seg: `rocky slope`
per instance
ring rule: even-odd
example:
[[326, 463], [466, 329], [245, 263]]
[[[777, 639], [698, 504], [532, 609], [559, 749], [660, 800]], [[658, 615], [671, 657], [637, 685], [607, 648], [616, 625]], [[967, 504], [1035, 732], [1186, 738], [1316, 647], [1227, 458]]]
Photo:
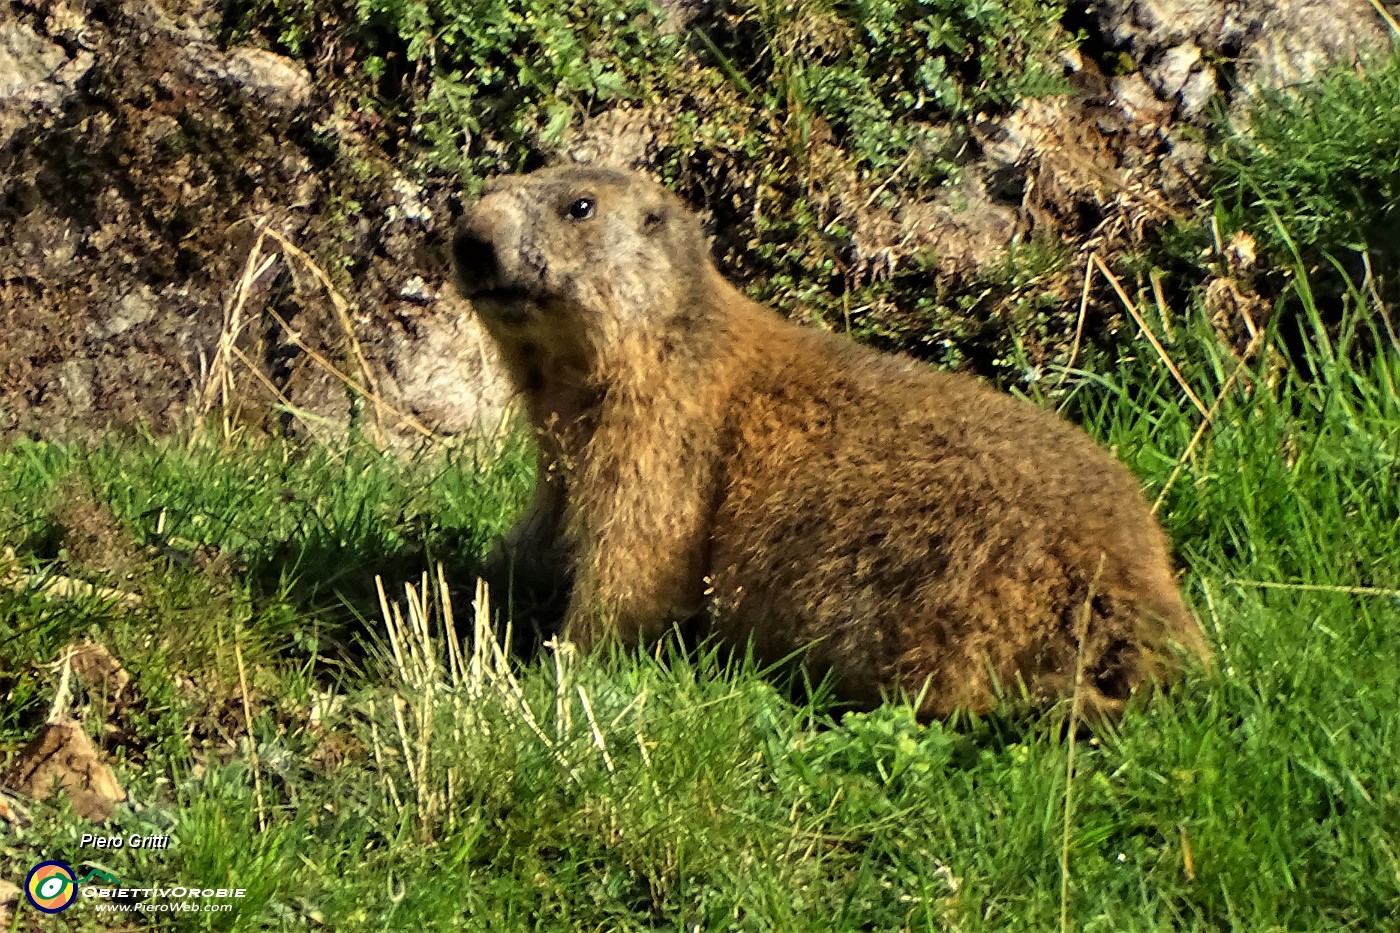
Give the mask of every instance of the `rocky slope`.
[[[166, 432], [203, 413], [241, 424], [327, 433], [354, 422], [380, 442], [467, 433], [498, 423], [507, 400], [472, 316], [446, 285], [438, 244], [461, 209], [462, 185], [453, 175], [414, 158], [407, 129], [384, 123], [345, 78], [356, 50], [297, 60], [259, 47], [222, 44], [227, 8], [206, 0], [13, 0], [0, 7], [0, 433], [61, 436], [141, 423]], [[1056, 61], [1074, 92], [1035, 99], [971, 120], [959, 181], [925, 200], [888, 207], [832, 153], [840, 141], [814, 137], [806, 184], [817, 208], [845, 231], [835, 248], [849, 282], [873, 281], [922, 256], [938, 286], [949, 289], [1017, 244], [1040, 238], [1066, 243], [1073, 255], [1054, 292], [1074, 305], [1087, 255], [1140, 244], [1144, 234], [1194, 209], [1200, 198], [1201, 133], [1211, 101], [1238, 108], [1257, 88], [1287, 85], [1322, 65], [1389, 42], [1384, 20], [1367, 0], [1106, 0], [1069, 5], [1064, 24], [1087, 39]], [[691, 101], [594, 107], [555, 144], [536, 141], [535, 159], [570, 158], [652, 165]], [[747, 217], [757, 212], [743, 162], [720, 151], [696, 151], [683, 161], [677, 186], [706, 211], [725, 267], [741, 278], [762, 274], [746, 256]], [[667, 29], [709, 30], [727, 7], [693, 1], [674, 5]], [[1063, 347], [1046, 346], [1046, 358], [1063, 358]]]

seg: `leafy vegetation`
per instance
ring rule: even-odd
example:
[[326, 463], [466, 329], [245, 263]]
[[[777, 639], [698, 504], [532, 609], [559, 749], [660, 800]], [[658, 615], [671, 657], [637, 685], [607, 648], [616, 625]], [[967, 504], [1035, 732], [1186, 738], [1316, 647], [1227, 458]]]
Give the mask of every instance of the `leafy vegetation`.
[[1059, 26], [1063, 4], [1041, 0], [1015, 0], [1009, 3], [966, 3], [959, 0], [814, 0], [800, 4], [753, 0], [737, 5], [727, 27], [715, 30], [719, 40], [706, 43], [708, 50], [758, 113], [750, 143], [769, 152], [787, 147], [803, 169], [815, 134], [824, 130], [873, 183], [887, 182], [900, 172], [899, 190], [912, 190], [939, 183], [956, 170], [956, 150], [966, 142], [953, 134], [947, 121], [1007, 107], [1026, 97], [1068, 90], [1058, 73], [1049, 68], [1050, 56], [1070, 42]]
[[[766, 300], [942, 364], [975, 362], [1002, 376], [1016, 369], [1007, 359], [1025, 318], [985, 314], [988, 294], [1017, 302], [998, 281], [939, 282], [916, 251], [893, 244], [856, 244], [852, 231], [873, 212], [887, 214], [906, 200], [931, 198], [957, 177], [971, 147], [965, 123], [979, 113], [1003, 112], [1025, 97], [1066, 92], [1055, 56], [1076, 41], [1061, 26], [1063, 0], [968, 3], [963, 0], [745, 0], [723, 5], [687, 31], [658, 27], [668, 16], [649, 0], [558, 3], [553, 0], [359, 0], [352, 6], [291, 0], [239, 0], [229, 17], [229, 38], [257, 37], [312, 64], [342, 56], [333, 46], [353, 48], [353, 60], [338, 80], [351, 85], [356, 107], [381, 121], [380, 142], [414, 172], [455, 174], [473, 192], [491, 175], [534, 167], [598, 113], [624, 105], [634, 115], [641, 146], [666, 182], [713, 212], [724, 269]], [[1035, 317], [1042, 329], [1073, 329], [1073, 318]], [[938, 346], [923, 339], [929, 322], [949, 324]], [[327, 49], [306, 47], [311, 34]]]
[[402, 49], [402, 67], [429, 69], [425, 87], [399, 82], [396, 95], [411, 109], [414, 129], [430, 146], [435, 162], [475, 180], [498, 171], [521, 170], [543, 145], [558, 145], [566, 128], [605, 104], [654, 97], [656, 85], [667, 75], [681, 44], [677, 34], [657, 30], [661, 16], [649, 0], [522, 4], [490, 0], [358, 0], [359, 27], [376, 51], [363, 60], [366, 73], [384, 86], [395, 50]]
[[1362, 71], [1340, 66], [1310, 85], [1269, 93], [1252, 107], [1244, 126], [1229, 127], [1216, 154], [1216, 193], [1237, 223], [1248, 226], [1280, 259], [1298, 251], [1315, 258], [1322, 253], [1375, 248], [1394, 260], [1400, 251], [1395, 232], [1400, 188], [1400, 55], [1394, 55]]
[[[566, 128], [618, 101], [680, 109], [682, 116], [721, 117], [712, 142], [727, 137], [748, 152], [770, 152], [810, 141], [816, 121], [834, 131], [850, 159], [883, 182], [908, 159], [918, 164], [902, 173], [904, 186], [922, 179], [941, 180], [952, 169], [945, 121], [1007, 106], [1028, 95], [1065, 90], [1049, 59], [1070, 41], [1060, 28], [1061, 0], [1012, 0], [1008, 3], [966, 3], [959, 0], [742, 0], [690, 35], [662, 26], [668, 14], [649, 0], [606, 0], [596, 4], [486, 0], [356, 0], [352, 10], [288, 0], [243, 0], [228, 16], [229, 37], [263, 36], [293, 55], [307, 55], [306, 38], [314, 29], [354, 45], [360, 67], [379, 93], [378, 105], [389, 116], [406, 116], [431, 149], [433, 163], [472, 178], [520, 168], [560, 142]], [[704, 90], [727, 86], [740, 92], [739, 106], [714, 113]], [[683, 119], [669, 143], [682, 142], [698, 125]]]

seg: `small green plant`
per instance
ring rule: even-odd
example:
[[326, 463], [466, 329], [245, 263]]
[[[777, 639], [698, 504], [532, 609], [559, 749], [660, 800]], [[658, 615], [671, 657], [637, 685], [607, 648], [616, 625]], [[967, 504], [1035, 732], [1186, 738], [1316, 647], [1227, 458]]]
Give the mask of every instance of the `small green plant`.
[[679, 38], [658, 28], [660, 15], [649, 0], [604, 0], [596, 3], [535, 1], [523, 4], [494, 0], [358, 0], [359, 29], [370, 42], [371, 53], [363, 60], [367, 75], [381, 81], [391, 67], [390, 57], [401, 57], [397, 67], [422, 69], [428, 76], [425, 90], [404, 88], [415, 131], [429, 144], [435, 162], [470, 176], [522, 168], [530, 154], [559, 143], [565, 129], [604, 104], [643, 97], [644, 90], [666, 73], [678, 50]]
[[1306, 305], [1313, 299], [1301, 290], [1315, 291], [1329, 326], [1338, 326], [1341, 308], [1355, 303], [1392, 304], [1400, 297], [1400, 163], [1400, 51], [1360, 68], [1338, 66], [1310, 84], [1264, 94], [1249, 111], [1244, 125], [1224, 124], [1220, 146], [1214, 153], [1214, 193], [1220, 205], [1216, 220], [1226, 236], [1238, 229], [1248, 230], [1257, 240], [1268, 265], [1286, 270], [1286, 276], [1275, 276]]
[[1245, 126], [1226, 125], [1215, 158], [1215, 194], [1278, 255], [1296, 249], [1309, 252], [1373, 246], [1393, 256], [1400, 255], [1400, 240], [1395, 233], [1400, 211], [1400, 53], [1364, 68], [1338, 67], [1309, 84], [1263, 95], [1249, 113]]
[[1070, 41], [1059, 25], [1063, 6], [1046, 0], [1014, 0], [1008, 3], [968, 3], [961, 0], [805, 0], [799, 3], [753, 0], [736, 6], [737, 20], [754, 19], [761, 41], [751, 50], [736, 50], [735, 59], [746, 53], [755, 94], [780, 123], [797, 126], [797, 144], [809, 144], [817, 119], [825, 122], [846, 154], [878, 184], [900, 171], [904, 190], [940, 182], [956, 170], [956, 150], [962, 141], [945, 125], [985, 109], [1002, 109], [1024, 98], [1068, 89], [1049, 66], [1050, 55]]

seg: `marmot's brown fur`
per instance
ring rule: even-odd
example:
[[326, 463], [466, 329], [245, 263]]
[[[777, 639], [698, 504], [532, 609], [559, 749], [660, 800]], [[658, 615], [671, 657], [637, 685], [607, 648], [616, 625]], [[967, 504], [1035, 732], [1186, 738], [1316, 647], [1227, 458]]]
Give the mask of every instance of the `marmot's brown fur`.
[[499, 180], [470, 210], [452, 243], [458, 282], [496, 341], [540, 438], [539, 480], [533, 507], [497, 551], [494, 565], [519, 560], [525, 575], [568, 580], [565, 635], [584, 649], [613, 633], [629, 644], [657, 639], [676, 621], [699, 618], [726, 643], [751, 646], [761, 661], [777, 661], [799, 650], [815, 677], [829, 676], [839, 699], [870, 707], [895, 691], [920, 696], [921, 717], [990, 708], [1002, 690], [1043, 703], [1072, 694], [1078, 662], [1088, 706], [1112, 713], [1139, 682], [1173, 673], [1173, 642], [1205, 658], [1205, 644], [1177, 589], [1164, 538], [1131, 474], [1080, 430], [1053, 414], [961, 375], [934, 372], [908, 358], [878, 353], [841, 336], [792, 323], [741, 295], [714, 268], [698, 221], [675, 196], [639, 175], [610, 169], [565, 167]]

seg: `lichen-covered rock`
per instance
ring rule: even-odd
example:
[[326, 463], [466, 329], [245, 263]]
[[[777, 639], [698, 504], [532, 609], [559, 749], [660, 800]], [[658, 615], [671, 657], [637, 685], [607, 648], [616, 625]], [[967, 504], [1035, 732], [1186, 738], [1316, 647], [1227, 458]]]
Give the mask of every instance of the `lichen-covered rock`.
[[1157, 93], [1177, 106], [1184, 117], [1199, 117], [1218, 86], [1231, 90], [1232, 80], [1243, 90], [1285, 86], [1335, 61], [1384, 47], [1389, 40], [1386, 25], [1369, 0], [1260, 0], [1244, 3], [1233, 0], [1101, 0], [1089, 5], [1110, 45], [1127, 50]]
[[90, 71], [94, 59], [90, 52], [80, 47], [71, 54], [58, 42], [41, 34], [24, 21], [10, 18], [0, 21], [0, 153], [4, 152], [14, 135], [31, 120], [44, 118], [68, 104], [77, 93], [77, 85]]

